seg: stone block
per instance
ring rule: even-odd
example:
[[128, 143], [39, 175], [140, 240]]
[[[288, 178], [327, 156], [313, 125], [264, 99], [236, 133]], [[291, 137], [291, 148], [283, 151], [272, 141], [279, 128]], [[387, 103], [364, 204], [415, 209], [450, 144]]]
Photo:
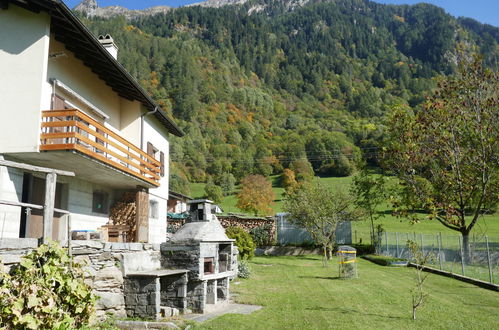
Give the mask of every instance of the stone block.
[[140, 271], [152, 270], [156, 270], [161, 268], [161, 256], [159, 252], [155, 251], [139, 251], [141, 252], [129, 253], [122, 253], [122, 265], [123, 271], [125, 275], [135, 272]]
[[137, 295], [133, 294], [125, 294], [125, 304], [127, 307], [132, 306], [134, 306], [138, 304], [138, 299]]
[[144, 250], [144, 248], [143, 243], [128, 243], [129, 245], [129, 249], [132, 251], [140, 251]]
[[122, 286], [124, 282], [123, 278], [122, 273], [117, 267], [113, 266], [111, 267], [107, 267], [100, 270], [95, 274], [94, 279], [94, 289], [101, 290], [112, 288], [117, 288]]
[[17, 250], [32, 249], [36, 249], [38, 246], [38, 239], [34, 238], [1, 238], [0, 241], [0, 250]]
[[74, 262], [79, 264], [83, 266], [86, 266], [91, 264], [91, 261], [89, 256], [87, 255], [77, 255], [79, 256], [75, 256], [73, 259]]
[[114, 262], [114, 257], [112, 253], [110, 252], [105, 252], [107, 251], [100, 253], [97, 259], [99, 261], [108, 261], [113, 260]]
[[103, 249], [104, 245], [103, 243], [99, 241], [89, 240], [84, 240], [80, 241], [72, 241], [71, 244], [72, 248], [75, 249], [79, 248], [88, 249], [99, 249], [97, 250]]
[[113, 242], [111, 243], [110, 244], [110, 249], [113, 250], [129, 250], [129, 243]]
[[94, 295], [95, 293], [99, 298], [97, 301], [97, 309], [103, 310], [112, 309], [124, 308], [125, 304], [124, 297], [122, 293], [118, 293], [104, 292], [94, 291]]

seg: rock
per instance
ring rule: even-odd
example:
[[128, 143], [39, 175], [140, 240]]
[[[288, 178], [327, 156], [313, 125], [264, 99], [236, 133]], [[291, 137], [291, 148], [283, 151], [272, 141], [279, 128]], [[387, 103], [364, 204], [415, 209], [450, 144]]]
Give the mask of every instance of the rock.
[[97, 300], [97, 306], [96, 304], [97, 309], [104, 310], [113, 309], [120, 310], [124, 310], [125, 304], [124, 298], [122, 293], [118, 293], [104, 292], [94, 291], [93, 293], [99, 297], [100, 299]]
[[111, 267], [107, 267], [100, 270], [95, 274], [94, 279], [94, 284], [93, 288], [100, 291], [112, 288], [120, 288], [123, 284], [123, 276], [121, 271], [117, 267], [113, 266]]

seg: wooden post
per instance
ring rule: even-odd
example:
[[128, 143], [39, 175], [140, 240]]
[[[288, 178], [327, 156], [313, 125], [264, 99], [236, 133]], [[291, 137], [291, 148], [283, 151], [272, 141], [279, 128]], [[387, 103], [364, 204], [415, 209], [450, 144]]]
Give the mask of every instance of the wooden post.
[[135, 242], [148, 242], [149, 236], [149, 194], [145, 191], [139, 190], [136, 194], [136, 235]]
[[43, 243], [45, 244], [52, 239], [52, 233], [53, 221], [55, 198], [56, 189], [57, 173], [48, 173], [46, 176], [45, 198], [44, 202], [43, 225]]

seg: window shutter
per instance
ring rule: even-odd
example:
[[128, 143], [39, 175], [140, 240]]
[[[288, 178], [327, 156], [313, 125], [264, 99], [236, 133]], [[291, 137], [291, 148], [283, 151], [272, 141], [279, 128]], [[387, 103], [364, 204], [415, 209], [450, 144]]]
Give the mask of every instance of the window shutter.
[[149, 142], [147, 142], [147, 154], [151, 156], [154, 156], [153, 145]]
[[54, 95], [53, 98], [52, 106], [52, 110], [62, 110], [66, 109], [65, 104], [65, 99], [57, 95]]
[[164, 177], [165, 175], [165, 164], [164, 153], [162, 152], [160, 152], [160, 173], [161, 177]]

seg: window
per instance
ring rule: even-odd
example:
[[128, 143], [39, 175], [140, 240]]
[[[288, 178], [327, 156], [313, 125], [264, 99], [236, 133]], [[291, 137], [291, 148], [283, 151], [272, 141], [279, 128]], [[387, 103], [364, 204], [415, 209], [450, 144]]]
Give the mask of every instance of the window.
[[204, 274], [206, 275], [215, 273], [214, 272], [214, 258], [204, 258]]
[[158, 219], [159, 218], [158, 203], [156, 200], [150, 200], [149, 203], [149, 217], [154, 219]]
[[105, 192], [94, 191], [93, 193], [92, 210], [92, 211], [96, 213], [107, 214], [108, 212], [108, 194]]

